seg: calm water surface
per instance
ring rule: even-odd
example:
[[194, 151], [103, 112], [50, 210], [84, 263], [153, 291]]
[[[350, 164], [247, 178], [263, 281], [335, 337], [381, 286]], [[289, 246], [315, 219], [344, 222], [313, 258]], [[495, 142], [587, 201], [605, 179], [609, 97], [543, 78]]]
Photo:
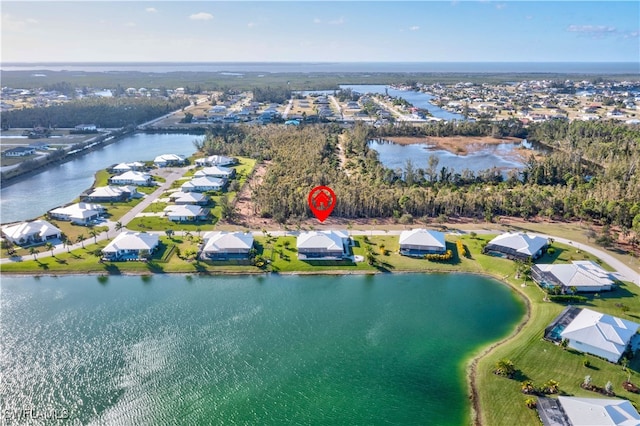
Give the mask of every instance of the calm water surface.
[[518, 145], [509, 143], [493, 145], [485, 145], [476, 152], [470, 152], [466, 155], [457, 155], [445, 150], [437, 149], [427, 144], [420, 144], [402, 145], [386, 141], [371, 141], [368, 146], [378, 152], [380, 162], [386, 167], [392, 169], [405, 169], [407, 160], [411, 160], [414, 168], [428, 169], [429, 156], [434, 155], [439, 159], [437, 170], [439, 172], [444, 167], [459, 173], [466, 169], [476, 172], [496, 167], [501, 170], [521, 169], [524, 165], [515, 154], [514, 150]]
[[93, 184], [95, 173], [115, 163], [153, 160], [156, 156], [167, 153], [189, 156], [196, 151], [193, 141], [204, 137], [185, 134], [134, 134], [102, 148], [19, 181], [0, 190], [0, 219], [2, 223], [31, 219], [42, 215], [51, 209], [72, 201]]
[[452, 113], [430, 103], [433, 98], [433, 96], [423, 92], [412, 91], [408, 90], [398, 90], [385, 85], [340, 85], [341, 88], [350, 89], [359, 93], [364, 94], [368, 93], [375, 94], [387, 94], [393, 97], [403, 98], [417, 108], [422, 108], [426, 109], [435, 117], [447, 120], [464, 120], [464, 116], [460, 114]]
[[465, 423], [469, 409], [464, 387], [464, 360], [482, 345], [508, 334], [525, 312], [509, 289], [490, 279], [468, 275], [389, 274], [373, 276], [328, 276], [193, 277], [156, 275], [146, 281], [138, 277], [111, 277], [101, 284], [96, 277], [2, 278], [0, 367], [2, 371], [0, 409], [67, 410], [75, 424], [144, 425], [175, 424], [408, 424], [459, 425]]

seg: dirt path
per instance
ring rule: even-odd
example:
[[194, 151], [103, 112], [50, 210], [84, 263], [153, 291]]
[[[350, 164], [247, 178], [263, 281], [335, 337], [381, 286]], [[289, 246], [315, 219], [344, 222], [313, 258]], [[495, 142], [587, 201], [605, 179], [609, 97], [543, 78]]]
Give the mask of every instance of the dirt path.
[[343, 143], [344, 135], [340, 134], [338, 138], [337, 151], [340, 163], [340, 167], [347, 176], [349, 177], [351, 176], [351, 172], [346, 168], [346, 164], [347, 160], [346, 157]]
[[[267, 225], [267, 220], [258, 217], [258, 211], [252, 199], [252, 189], [260, 186], [270, 164], [270, 160], [256, 165], [253, 173], [237, 195], [235, 205], [237, 212], [237, 217], [234, 223], [254, 229], [260, 229]], [[269, 224], [274, 223], [269, 220]]]

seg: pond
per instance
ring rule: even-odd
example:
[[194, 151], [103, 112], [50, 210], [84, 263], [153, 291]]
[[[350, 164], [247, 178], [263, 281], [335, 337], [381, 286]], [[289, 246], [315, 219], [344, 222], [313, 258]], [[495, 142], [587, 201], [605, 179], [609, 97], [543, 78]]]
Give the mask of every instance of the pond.
[[524, 164], [516, 149], [520, 144], [509, 143], [499, 144], [487, 144], [472, 146], [467, 155], [456, 154], [443, 149], [438, 149], [434, 144], [420, 143], [404, 145], [384, 140], [373, 140], [368, 143], [370, 148], [378, 152], [380, 162], [386, 167], [392, 169], [404, 169], [409, 159], [415, 168], [428, 169], [429, 156], [435, 156], [438, 160], [437, 172], [444, 167], [452, 169], [457, 173], [461, 173], [466, 169], [476, 173], [483, 170], [491, 169], [495, 167], [501, 170], [505, 174], [508, 170], [524, 168]]
[[467, 423], [470, 409], [465, 389], [465, 366], [469, 357], [481, 347], [508, 334], [524, 314], [524, 305], [506, 286], [485, 277], [462, 274], [387, 274], [371, 276], [207, 276], [155, 275], [151, 277], [119, 276], [100, 277], [82, 276], [27, 278], [2, 277], [2, 315], [0, 363], [4, 377], [0, 384], [1, 410], [29, 407], [37, 411], [66, 410], [73, 424], [145, 425], [168, 424], [409, 424], [458, 425]]

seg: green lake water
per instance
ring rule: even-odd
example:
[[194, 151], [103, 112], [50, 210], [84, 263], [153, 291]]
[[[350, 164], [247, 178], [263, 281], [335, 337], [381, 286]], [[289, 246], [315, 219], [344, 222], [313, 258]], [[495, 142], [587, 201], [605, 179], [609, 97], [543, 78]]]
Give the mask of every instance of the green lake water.
[[508, 334], [524, 314], [524, 306], [507, 287], [487, 278], [462, 274], [388, 274], [371, 276], [204, 276], [156, 275], [151, 278], [116, 276], [101, 282], [94, 276], [25, 278], [1, 277], [0, 409], [69, 412], [69, 424], [124, 425], [189, 425], [382, 424], [461, 425], [468, 419], [470, 409], [465, 390], [465, 362], [481, 346]]

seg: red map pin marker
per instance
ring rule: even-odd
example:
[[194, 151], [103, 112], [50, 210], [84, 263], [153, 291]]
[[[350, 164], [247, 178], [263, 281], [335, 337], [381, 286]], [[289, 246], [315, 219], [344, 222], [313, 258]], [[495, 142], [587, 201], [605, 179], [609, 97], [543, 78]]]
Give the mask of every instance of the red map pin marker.
[[310, 191], [308, 198], [309, 207], [313, 213], [320, 222], [324, 222], [331, 213], [335, 206], [336, 198], [334, 191], [330, 188], [326, 186], [317, 186]]

